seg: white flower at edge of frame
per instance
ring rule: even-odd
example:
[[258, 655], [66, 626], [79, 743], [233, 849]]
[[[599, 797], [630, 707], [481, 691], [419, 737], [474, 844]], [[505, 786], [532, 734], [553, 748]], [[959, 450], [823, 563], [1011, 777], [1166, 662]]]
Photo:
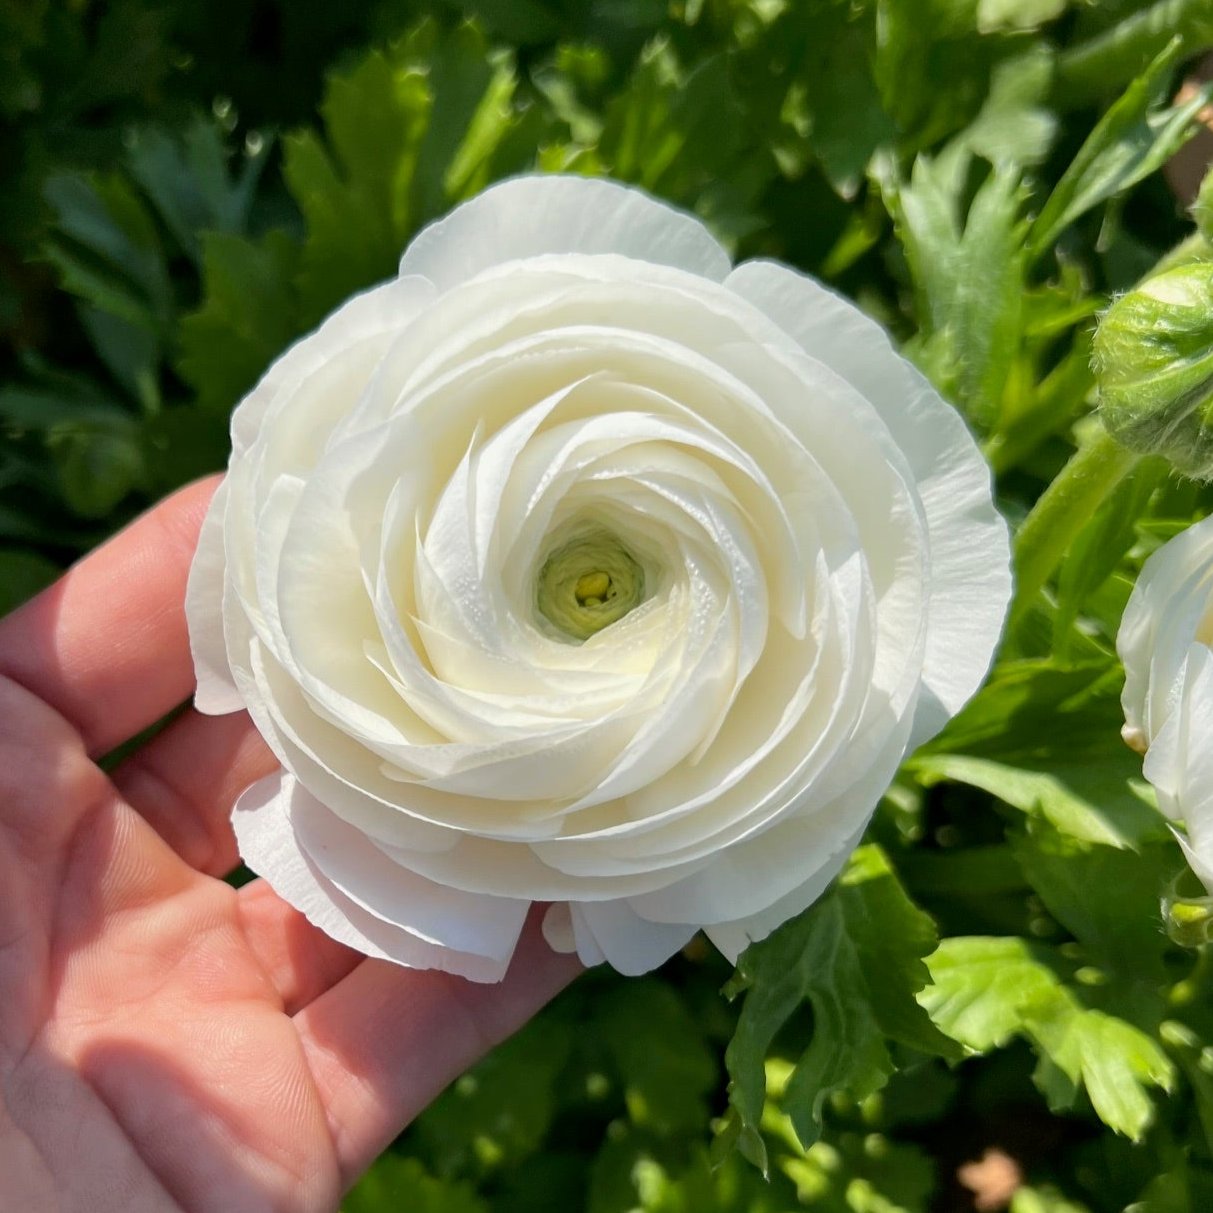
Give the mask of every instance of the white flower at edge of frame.
[[1213, 895], [1213, 649], [1213, 517], [1202, 520], [1172, 538], [1147, 559], [1124, 611], [1116, 645], [1127, 675], [1122, 698], [1125, 740], [1145, 756], [1142, 772], [1157, 792], [1160, 810], [1186, 830], [1177, 836], [1192, 869]]

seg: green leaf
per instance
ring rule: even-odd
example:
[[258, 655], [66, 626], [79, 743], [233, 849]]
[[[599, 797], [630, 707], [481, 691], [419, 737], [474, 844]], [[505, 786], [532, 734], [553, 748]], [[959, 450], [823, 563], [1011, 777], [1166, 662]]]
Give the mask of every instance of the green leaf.
[[145, 450], [139, 434], [127, 424], [101, 426], [79, 425], [50, 434], [50, 449], [58, 470], [63, 498], [68, 507], [79, 516], [86, 518], [103, 518], [132, 492], [146, 487], [148, 475]]
[[714, 1166], [700, 1147], [693, 1150], [688, 1160], [686, 1150], [674, 1149], [631, 1129], [627, 1133], [611, 1135], [593, 1161], [585, 1213], [790, 1213], [795, 1206], [795, 1194], [780, 1176], [770, 1183], [733, 1155]]
[[292, 281], [299, 254], [297, 244], [282, 232], [272, 231], [258, 241], [220, 233], [208, 233], [203, 240], [203, 304], [181, 322], [179, 371], [195, 391], [201, 409], [228, 414], [299, 331], [298, 305]]
[[556, 1112], [554, 1092], [556, 1078], [568, 1059], [573, 1040], [570, 1027], [549, 1015], [495, 1049], [484, 1061], [460, 1078], [419, 1117], [414, 1131], [421, 1149], [437, 1174], [450, 1177], [507, 1169], [539, 1148]]
[[875, 17], [869, 5], [842, 5], [826, 0], [807, 0], [784, 7], [756, 38], [749, 39], [740, 54], [738, 94], [753, 111], [753, 122], [788, 176], [800, 177], [810, 156], [818, 162], [832, 187], [844, 198], [854, 197], [876, 149], [893, 142], [897, 128], [884, 106], [872, 72], [877, 40]]
[[646, 47], [625, 87], [607, 107], [597, 152], [613, 177], [638, 184], [651, 192], [700, 211], [721, 238], [735, 240], [760, 224], [753, 214], [754, 201], [773, 174], [770, 164], [752, 157], [739, 116], [739, 108], [724, 55], [711, 55], [689, 71], [685, 71], [664, 37]]
[[717, 1063], [702, 1036], [702, 1030], [691, 1017], [684, 1004], [669, 987], [650, 980], [614, 987], [595, 1006], [602, 1041], [620, 1073], [629, 1116], [635, 1125], [659, 1133], [693, 1130], [707, 1122], [707, 1097], [717, 1083]]
[[410, 236], [423, 224], [486, 186], [493, 179], [531, 164], [543, 135], [536, 107], [526, 111], [515, 101], [517, 82], [511, 57], [491, 50], [476, 26], [465, 23], [448, 33], [440, 33], [434, 23], [426, 21], [389, 53], [372, 52], [347, 73], [331, 76], [321, 108], [326, 134], [305, 130], [285, 139], [284, 176], [306, 222], [299, 281], [305, 329], [350, 295], [392, 275]]
[[[827, 1213], [927, 1213], [935, 1184], [935, 1166], [924, 1150], [913, 1145], [896, 1143], [879, 1134], [842, 1133], [830, 1141], [820, 1140], [805, 1150], [800, 1149], [790, 1123], [774, 1103], [768, 1105], [765, 1125], [774, 1142], [775, 1169], [794, 1183], [800, 1205]], [[771, 1075], [773, 1087], [777, 1076]]]
[[409, 190], [432, 99], [422, 69], [394, 64], [377, 51], [364, 58], [350, 73], [331, 77], [321, 109], [328, 142], [310, 129], [285, 138], [283, 177], [304, 217], [308, 234], [303, 247], [300, 280], [306, 328], [346, 297], [393, 274], [412, 223]]
[[1119, 742], [1123, 716], [1119, 702], [1120, 678], [1111, 657], [1065, 670], [1050, 661], [1003, 662], [979, 694], [936, 740], [909, 760], [906, 770], [928, 785], [944, 778], [979, 788], [1027, 814], [1040, 814], [1061, 832], [1086, 842], [1133, 849], [1167, 836], [1165, 822], [1154, 806], [1153, 792], [1141, 777], [1140, 759]]
[[1156, 171], [1171, 158], [1195, 131], [1195, 116], [1213, 96], [1213, 83], [1197, 90], [1191, 98], [1173, 107], [1165, 106], [1168, 80], [1183, 48], [1177, 40], [1159, 54], [1142, 75], [1133, 81], [1097, 124], [1053, 190], [1033, 224], [1027, 240], [1029, 260], [1035, 261], [1052, 247], [1063, 231], [1079, 217]]
[[1088, 960], [1110, 972], [1120, 974], [1130, 980], [1162, 985], [1167, 977], [1164, 955], [1167, 948], [1159, 903], [1183, 861], [1172, 840], [1144, 845], [1139, 853], [1080, 842], [1035, 819], [1013, 836], [1012, 847], [1021, 868], [1047, 909], [1080, 943]]
[[[1124, 758], [1112, 748], [1107, 766], [1097, 764], [1053, 762], [1049, 771], [1038, 771], [963, 754], [932, 754], [913, 760], [911, 770], [928, 785], [943, 778], [981, 789], [1022, 812], [1043, 815], [1054, 827], [1082, 841], [1116, 847], [1135, 847], [1148, 839], [1160, 836], [1165, 827], [1159, 814], [1154, 810], [1151, 790], [1140, 777], [1140, 764], [1126, 749]], [[1117, 742], [1110, 736], [1109, 747]]]
[[385, 1213], [389, 1211], [407, 1209], [409, 1213], [489, 1213], [489, 1205], [466, 1184], [436, 1178], [428, 1174], [419, 1161], [386, 1152], [376, 1161], [342, 1202], [341, 1213]]
[[94, 348], [119, 385], [147, 412], [154, 412], [160, 405], [159, 375], [162, 347], [156, 336], [145, 328], [97, 307], [81, 306], [79, 310], [80, 319]]
[[979, 0], [977, 12], [977, 27], [983, 33], [1006, 29], [1017, 30], [1031, 29], [1055, 19], [1064, 13], [1069, 6], [1070, 0]]
[[1055, 56], [1048, 44], [1038, 42], [1025, 51], [998, 64], [992, 72], [988, 94], [978, 114], [951, 142], [944, 154], [954, 156], [961, 147], [997, 165], [1022, 166], [1038, 163], [1048, 154], [1057, 130], [1057, 118], [1046, 106], [1053, 79]]
[[744, 953], [727, 993], [746, 993], [736, 1032], [726, 1051], [731, 1109], [737, 1118], [741, 1149], [762, 1162], [766, 1154], [758, 1131], [766, 1090], [765, 1061], [778, 1033], [808, 1001], [813, 1011], [812, 1041], [797, 1063], [787, 1089], [785, 1108], [802, 1143], [809, 1145], [820, 1135], [822, 1106], [831, 1091], [841, 1089], [859, 1099], [880, 1088], [894, 1068], [888, 1045], [890, 1039], [924, 1052], [949, 1055], [952, 1047], [931, 1024], [913, 998], [928, 978], [922, 958], [935, 948], [935, 928], [929, 917], [909, 902], [883, 852], [872, 844], [856, 850], [833, 892], [808, 911]]
[[1085, 1089], [1097, 1114], [1109, 1127], [1137, 1141], [1155, 1114], [1146, 1088], [1153, 1086], [1169, 1091], [1174, 1078], [1173, 1067], [1157, 1042], [1129, 1023], [1098, 1010], [1086, 1008], [1056, 974], [1045, 948], [1018, 937], [963, 937], [944, 940], [927, 962], [933, 982], [918, 998], [942, 1031], [979, 1054], [1002, 1045], [1015, 1036], [1027, 1037], [1042, 1060], [1035, 1078], [1055, 1109], [1069, 1107], [1080, 1086]]
[[272, 146], [269, 139], [257, 139], [254, 150], [246, 154], [235, 177], [230, 170], [228, 152], [216, 122], [197, 115], [178, 137], [162, 127], [146, 126], [133, 131], [128, 140], [127, 159], [131, 174], [154, 204], [158, 214], [181, 248], [199, 263], [202, 257], [201, 233], [205, 231], [244, 232], [256, 187]]
[[43, 247], [44, 256], [58, 269], [64, 289], [98, 308], [163, 338], [174, 315], [173, 293], [162, 247], [153, 219], [132, 186], [118, 173], [88, 177], [77, 175], [56, 175], [49, 179], [43, 192], [55, 215], [54, 235]]
[[963, 154], [932, 162], [922, 155], [915, 161], [910, 182], [888, 190], [888, 199], [912, 274], [927, 361], [945, 368], [945, 390], [953, 386], [968, 415], [987, 426], [996, 419], [1009, 369], [1016, 356], [1021, 329], [1025, 266], [1022, 245], [1025, 226], [1020, 216], [1023, 195], [1015, 169], [996, 168], [975, 193], [962, 231], [958, 211], [969, 159]]
[[1057, 612], [1055, 618], [1055, 649], [1062, 658], [1067, 655], [1072, 626], [1086, 602], [1113, 572], [1136, 538], [1136, 524], [1158, 486], [1169, 473], [1166, 463], [1160, 459], [1141, 462], [1120, 482], [1071, 545], [1057, 575]]

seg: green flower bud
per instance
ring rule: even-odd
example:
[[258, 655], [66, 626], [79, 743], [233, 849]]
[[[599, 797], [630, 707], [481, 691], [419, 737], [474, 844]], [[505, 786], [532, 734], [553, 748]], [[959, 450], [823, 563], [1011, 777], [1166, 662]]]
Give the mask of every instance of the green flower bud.
[[539, 572], [536, 589], [537, 609], [560, 633], [580, 642], [621, 618], [644, 600], [645, 580], [643, 568], [615, 535], [605, 529], [596, 529], [584, 533], [565, 543], [549, 554]]
[[1127, 448], [1144, 455], [1161, 454], [1186, 475], [1196, 478], [1213, 478], [1213, 262], [1195, 262], [1171, 268], [1149, 279], [1115, 301], [1102, 318], [1094, 341], [1093, 364], [1099, 388], [1102, 420], [1110, 433]]

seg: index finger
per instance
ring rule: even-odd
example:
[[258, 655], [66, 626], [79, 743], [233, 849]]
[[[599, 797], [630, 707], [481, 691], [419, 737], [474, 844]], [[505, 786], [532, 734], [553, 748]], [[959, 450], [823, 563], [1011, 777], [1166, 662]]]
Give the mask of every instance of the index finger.
[[157, 505], [69, 570], [58, 582], [0, 621], [0, 673], [23, 685], [75, 725], [92, 755], [102, 754], [159, 719], [191, 694], [195, 684], [184, 610], [186, 580], [203, 518], [220, 477], [214, 476], [187, 486]]

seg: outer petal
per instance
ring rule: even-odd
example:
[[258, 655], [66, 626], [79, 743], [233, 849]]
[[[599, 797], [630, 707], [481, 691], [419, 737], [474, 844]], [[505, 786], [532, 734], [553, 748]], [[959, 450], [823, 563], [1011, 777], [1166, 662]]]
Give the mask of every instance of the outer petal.
[[1158, 789], [1163, 807], [1181, 817], [1186, 827], [1186, 838], [1179, 838], [1191, 867], [1209, 891], [1213, 894], [1213, 745], [1213, 652], [1204, 644], [1194, 643], [1188, 648], [1177, 702], [1146, 757], [1145, 775]]
[[1171, 709], [1189, 646], [1203, 629], [1213, 590], [1213, 516], [1184, 530], [1150, 556], [1145, 563], [1124, 611], [1117, 639], [1117, 649], [1125, 668], [1126, 680], [1121, 700], [1126, 720], [1126, 737], [1141, 749], [1155, 741]]
[[[636, 976], [653, 970], [684, 947], [697, 932], [697, 925], [655, 923], [642, 919], [623, 900], [572, 905], [571, 911], [580, 959], [587, 964], [597, 963], [599, 955], [624, 975]], [[592, 947], [585, 942], [586, 934], [592, 938]]]
[[595, 254], [612, 253], [685, 270], [721, 282], [730, 272], [729, 256], [698, 220], [618, 182], [584, 177], [535, 175], [515, 178], [490, 188], [422, 231], [406, 250], [400, 266], [400, 275], [420, 275], [444, 292], [494, 266], [521, 259], [561, 253]]
[[221, 483], [213, 497], [203, 524], [188, 579], [185, 606], [188, 623], [189, 638], [197, 682], [195, 705], [200, 712], [217, 715], [240, 711], [245, 706], [230, 669], [224, 635], [223, 606], [226, 563], [224, 549], [224, 516], [228, 496], [226, 483]]
[[819, 898], [845, 865], [851, 853], [859, 843], [866, 828], [866, 820], [864, 826], [847, 839], [839, 850], [827, 858], [820, 868], [809, 877], [804, 883], [763, 911], [733, 922], [719, 923], [705, 928], [705, 934], [724, 956], [734, 964], [749, 944], [765, 938], [778, 927], [810, 906]]
[[810, 353], [850, 382], [877, 408], [917, 478], [929, 531], [931, 584], [930, 617], [923, 677], [924, 693], [919, 705], [911, 747], [917, 746], [939, 731], [977, 689], [986, 674], [1002, 628], [1011, 591], [1009, 539], [1006, 524], [993, 507], [989, 470], [960, 416], [892, 346], [884, 330], [855, 307], [814, 280], [773, 262], [751, 261], [736, 268], [725, 284], [760, 308]]
[[[273, 887], [276, 893], [333, 938], [361, 952], [408, 967], [438, 969], [481, 982], [499, 982], [508, 967], [514, 943], [503, 949], [495, 938], [486, 950], [497, 954], [455, 950], [448, 941], [479, 914], [481, 899], [432, 885], [402, 871], [398, 888], [391, 894], [397, 905], [411, 890], [418, 900], [414, 908], [390, 918], [365, 908], [364, 895], [372, 890], [360, 886], [360, 901], [355, 901], [327, 877], [301, 844], [290, 816], [290, 803], [298, 788], [293, 776], [281, 772], [262, 779], [243, 793], [232, 815], [241, 857]], [[425, 903], [430, 894], [440, 901], [464, 897], [466, 914], [448, 906], [445, 924], [442, 906]], [[427, 937], [424, 927], [438, 926], [441, 939]]]

